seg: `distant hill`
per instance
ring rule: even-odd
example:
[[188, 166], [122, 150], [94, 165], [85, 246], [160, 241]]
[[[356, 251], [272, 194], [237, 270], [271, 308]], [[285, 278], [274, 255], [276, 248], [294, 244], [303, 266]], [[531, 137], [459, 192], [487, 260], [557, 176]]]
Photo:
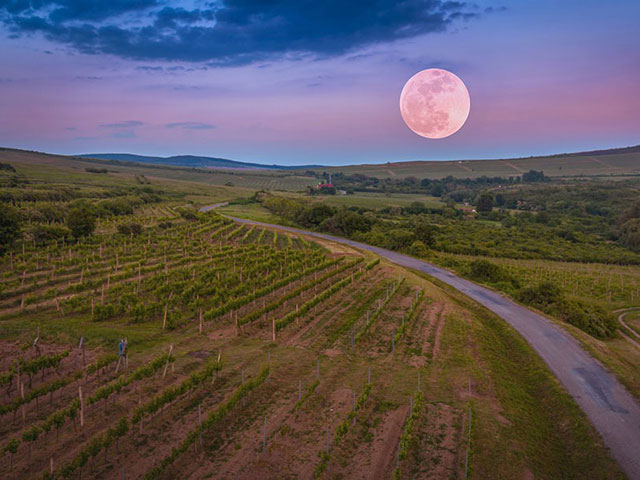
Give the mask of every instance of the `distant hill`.
[[458, 178], [497, 177], [519, 176], [530, 170], [542, 171], [549, 177], [596, 177], [640, 175], [640, 145], [630, 147], [533, 157], [504, 159], [467, 160], [447, 161], [421, 161], [391, 162], [383, 164], [368, 164], [337, 167], [323, 167], [322, 171], [330, 173], [359, 174], [380, 178], [396, 177], [400, 178], [412, 176], [419, 179], [426, 178], [436, 179], [451, 176]]
[[323, 166], [317, 165], [285, 166], [275, 165], [269, 165], [254, 163], [236, 161], [222, 158], [201, 156], [184, 155], [164, 157], [147, 156], [123, 153], [92, 153], [88, 154], [76, 155], [77, 157], [128, 162], [147, 163], [162, 165], [167, 165], [196, 168], [213, 168], [236, 169], [256, 169], [279, 170], [288, 170], [321, 168]]

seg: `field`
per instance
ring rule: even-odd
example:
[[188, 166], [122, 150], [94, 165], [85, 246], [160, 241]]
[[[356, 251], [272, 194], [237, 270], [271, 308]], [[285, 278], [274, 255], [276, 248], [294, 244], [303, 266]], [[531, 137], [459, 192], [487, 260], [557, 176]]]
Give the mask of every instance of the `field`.
[[[69, 176], [69, 165], [14, 163], [27, 182], [4, 190], [25, 220], [23, 235], [0, 260], [0, 324], [0, 477], [5, 478], [376, 478], [540, 478], [624, 478], [587, 419], [534, 352], [507, 324], [461, 295], [363, 252], [274, 230], [236, 224], [214, 212], [198, 213], [195, 206], [247, 196], [245, 190], [188, 181], [154, 179], [141, 185], [139, 173], [93, 174], [78, 170]], [[45, 217], [58, 211], [70, 213], [90, 201], [99, 214], [94, 233], [79, 240], [64, 232], [62, 223]], [[114, 211], [115, 199], [133, 208], [132, 213]], [[64, 233], [59, 239], [37, 236], [43, 231]], [[119, 356], [119, 344], [126, 338], [124, 354]], [[65, 198], [52, 199], [65, 190]]]
[[342, 172], [346, 174], [361, 174], [381, 178], [400, 178], [410, 176], [420, 178], [443, 178], [449, 176], [457, 178], [476, 178], [481, 176], [500, 177], [518, 176], [530, 170], [544, 171], [545, 175], [552, 177], [575, 177], [594, 176], [599, 177], [640, 175], [640, 153], [638, 146], [618, 151], [587, 152], [583, 154], [560, 155], [541, 157], [495, 160], [430, 161], [398, 162], [375, 165], [363, 165], [327, 168], [322, 170], [329, 173]]
[[316, 179], [296, 172], [257, 170], [244, 171], [230, 170], [198, 169], [118, 162], [56, 155], [50, 155], [11, 149], [0, 149], [0, 162], [10, 162], [21, 173], [37, 178], [43, 174], [48, 181], [58, 180], [67, 181], [75, 175], [84, 173], [86, 168], [106, 168], [109, 172], [106, 176], [110, 177], [113, 184], [136, 176], [170, 185], [178, 185], [194, 183], [223, 187], [233, 187], [237, 189], [236, 194], [247, 188], [247, 192], [264, 189], [269, 190], [298, 191], [317, 183]]

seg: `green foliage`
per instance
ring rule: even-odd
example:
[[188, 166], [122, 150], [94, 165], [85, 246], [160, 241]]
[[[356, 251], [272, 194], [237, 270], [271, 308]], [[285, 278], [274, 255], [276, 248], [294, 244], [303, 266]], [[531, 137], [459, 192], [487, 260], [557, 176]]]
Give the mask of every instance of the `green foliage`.
[[402, 435], [400, 439], [398, 456], [399, 460], [404, 460], [407, 455], [409, 447], [411, 443], [414, 425], [421, 413], [422, 408], [422, 404], [424, 400], [422, 392], [419, 392], [416, 396], [412, 411], [405, 424]]
[[106, 400], [114, 393], [118, 393], [126, 386], [136, 380], [151, 376], [168, 362], [173, 362], [174, 358], [165, 353], [157, 357], [147, 364], [138, 368], [128, 375], [122, 375], [117, 379], [96, 389], [94, 393], [87, 398], [87, 405], [91, 405], [101, 400]]
[[484, 213], [491, 212], [493, 208], [494, 202], [493, 194], [488, 193], [482, 193], [479, 197], [477, 201], [477, 213]]
[[479, 259], [471, 262], [469, 266], [470, 267], [469, 276], [472, 279], [480, 282], [492, 284], [497, 284], [501, 282], [510, 283], [517, 289], [519, 285], [518, 282], [499, 266], [487, 260]]
[[4, 254], [13, 244], [20, 235], [21, 222], [17, 210], [9, 205], [3, 204], [0, 210], [0, 255]]
[[354, 339], [357, 342], [361, 338], [366, 335], [369, 330], [371, 325], [373, 325], [382, 312], [386, 306], [393, 298], [405, 281], [403, 277], [400, 281], [396, 282], [393, 287], [392, 291], [388, 295], [385, 300], [380, 306], [369, 318], [367, 323], [361, 328], [355, 336]]
[[275, 321], [275, 327], [278, 331], [284, 328], [294, 321], [297, 318], [305, 314], [312, 308], [333, 295], [351, 283], [362, 275], [362, 272], [358, 272], [353, 275], [345, 278], [337, 282], [309, 300], [301, 305], [298, 309], [290, 312], [280, 319]]
[[547, 181], [550, 179], [544, 175], [543, 171], [530, 170], [527, 172], [523, 173], [522, 177], [522, 181], [525, 182], [540, 182]]
[[[308, 290], [334, 276], [360, 263], [363, 259], [359, 258], [340, 267], [330, 271], [318, 278], [289, 291], [285, 294], [277, 297], [279, 298], [259, 309], [253, 310], [238, 321], [239, 325], [243, 325], [254, 321], [267, 313], [276, 309], [287, 301], [298, 296], [302, 293]], [[342, 256], [323, 264], [329, 267], [342, 261]]]
[[367, 217], [357, 212], [345, 209], [341, 209], [335, 214], [322, 222], [321, 227], [328, 232], [349, 237], [350, 236], [357, 232], [366, 232], [370, 230], [373, 222]]
[[138, 235], [142, 233], [143, 229], [142, 224], [135, 222], [130, 222], [126, 223], [119, 223], [117, 229], [118, 233], [126, 235]]
[[568, 300], [557, 285], [551, 282], [542, 282], [535, 286], [522, 289], [519, 294], [518, 299], [524, 303], [539, 309], [549, 314], [554, 315], [597, 338], [611, 338], [615, 333], [617, 326], [614, 318], [600, 307], [576, 300]]
[[156, 412], [165, 405], [171, 403], [180, 396], [201, 384], [206, 380], [212, 377], [214, 373], [222, 370], [222, 363], [216, 360], [208, 363], [206, 367], [200, 371], [193, 374], [177, 386], [167, 388], [160, 394], [155, 396], [146, 404], [135, 409], [132, 418], [132, 424], [137, 424], [146, 415], [152, 414]]
[[[420, 305], [424, 299], [424, 290], [421, 290], [416, 300], [413, 302], [410, 310], [406, 316], [400, 328], [398, 328], [393, 337], [393, 340], [396, 344], [404, 334], [406, 330], [410, 324], [413, 320]], [[391, 351], [392, 347], [391, 341], [388, 349]]]
[[85, 204], [72, 208], [67, 215], [67, 226], [75, 238], [86, 237], [91, 235], [95, 229], [96, 223], [96, 216], [93, 209], [89, 206]]
[[305, 402], [315, 391], [317, 388], [319, 384], [319, 380], [316, 379], [306, 390], [304, 395], [299, 400], [294, 407], [294, 411], [299, 409]]
[[56, 225], [37, 224], [31, 229], [30, 233], [33, 240], [37, 245], [45, 245], [55, 241], [56, 243], [69, 237], [71, 233], [69, 229], [64, 226]]
[[263, 383], [269, 374], [269, 367], [264, 367], [258, 375], [258, 376], [245, 382], [242, 386], [235, 390], [233, 394], [224, 402], [218, 406], [215, 410], [211, 411], [207, 418], [203, 421], [201, 426], [190, 432], [182, 443], [177, 447], [173, 448], [170, 455], [162, 459], [159, 465], [150, 470], [144, 477], [145, 480], [150, 480], [160, 478], [163, 472], [168, 466], [174, 462], [176, 458], [187, 450], [199, 437], [201, 431], [209, 430], [226, 417], [230, 410], [240, 402], [240, 400]]
[[555, 283], [546, 281], [548, 282], [542, 282], [537, 285], [525, 288], [520, 291], [518, 298], [520, 301], [526, 304], [537, 308], [544, 309], [555, 303], [559, 302], [563, 296], [560, 288]]
[[9, 453], [13, 455], [13, 454], [18, 453], [17, 452], [20, 442], [21, 441], [16, 438], [12, 438], [3, 448], [3, 454]]
[[425, 220], [421, 220], [415, 223], [414, 233], [416, 240], [423, 243], [426, 247], [433, 248], [435, 245], [435, 235], [438, 230], [436, 226], [432, 224]]

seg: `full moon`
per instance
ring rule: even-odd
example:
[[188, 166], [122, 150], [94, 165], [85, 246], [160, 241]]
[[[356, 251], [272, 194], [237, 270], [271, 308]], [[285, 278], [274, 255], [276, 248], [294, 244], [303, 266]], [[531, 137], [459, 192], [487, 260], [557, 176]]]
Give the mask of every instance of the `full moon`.
[[400, 99], [400, 108], [402, 117], [406, 124], [412, 131], [421, 136], [432, 139], [439, 139], [447, 137], [458, 131], [464, 124], [469, 114], [470, 108], [470, 98], [467, 88], [459, 77], [448, 71], [434, 68], [421, 71], [410, 78], [403, 87]]

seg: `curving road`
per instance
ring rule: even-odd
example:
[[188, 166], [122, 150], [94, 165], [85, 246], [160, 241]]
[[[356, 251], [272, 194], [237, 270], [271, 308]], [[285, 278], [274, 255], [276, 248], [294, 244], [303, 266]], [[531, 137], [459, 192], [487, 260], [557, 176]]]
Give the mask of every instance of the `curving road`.
[[255, 221], [229, 217], [236, 222], [280, 229], [294, 233], [312, 236], [370, 251], [398, 265], [418, 270], [441, 280], [489, 309], [505, 320], [523, 336], [543, 359], [561, 383], [586, 414], [623, 470], [630, 479], [640, 479], [640, 406], [632, 396], [614, 376], [582, 349], [578, 342], [562, 328], [546, 318], [523, 307], [500, 294], [461, 278], [446, 270], [409, 256], [377, 247], [329, 235]]

